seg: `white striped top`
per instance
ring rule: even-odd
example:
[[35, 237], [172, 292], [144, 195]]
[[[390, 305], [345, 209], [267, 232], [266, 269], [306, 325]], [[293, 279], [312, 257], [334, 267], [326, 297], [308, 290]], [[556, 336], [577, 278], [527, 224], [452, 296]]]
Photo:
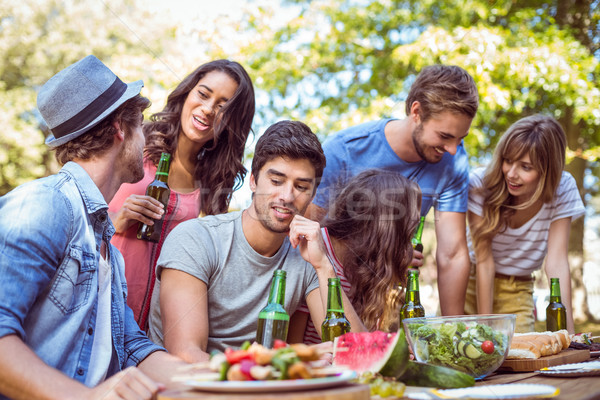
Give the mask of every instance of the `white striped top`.
[[[344, 270], [343, 266], [335, 255], [329, 234], [328, 233], [327, 228], [323, 227], [321, 230], [322, 235], [326, 248], [328, 257], [333, 266], [335, 273], [340, 279], [342, 288], [348, 297], [351, 286], [344, 274]], [[321, 339], [315, 328], [311, 318], [309, 316], [304, 336], [303, 342], [307, 344], [314, 344], [321, 343]], [[296, 311], [309, 313], [309, 310], [305, 302]]]
[[[569, 172], [563, 171], [560, 183], [553, 199], [550, 203], [544, 203], [539, 212], [519, 228], [514, 229], [507, 227], [505, 231], [496, 235], [492, 241], [492, 252], [497, 272], [507, 275], [522, 276], [528, 276], [536, 270], [541, 268], [547, 252], [548, 236], [551, 223], [557, 220], [570, 217], [572, 221], [585, 214], [585, 209], [574, 178]], [[473, 189], [483, 186], [484, 168], [479, 168], [471, 172], [470, 177], [468, 210], [479, 216], [483, 215], [483, 197], [475, 194]], [[475, 255], [469, 231], [467, 233], [469, 252], [471, 262], [476, 263]]]

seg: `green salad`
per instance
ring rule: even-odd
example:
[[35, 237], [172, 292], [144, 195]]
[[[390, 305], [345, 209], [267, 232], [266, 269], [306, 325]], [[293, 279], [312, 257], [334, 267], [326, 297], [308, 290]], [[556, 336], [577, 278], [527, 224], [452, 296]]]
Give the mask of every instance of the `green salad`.
[[497, 368], [502, 363], [508, 344], [508, 336], [486, 325], [478, 324], [467, 325], [461, 321], [456, 323], [444, 323], [438, 327], [417, 323], [413, 323], [408, 325], [414, 352], [417, 360], [437, 365], [447, 366], [464, 372], [476, 378], [482, 378]]

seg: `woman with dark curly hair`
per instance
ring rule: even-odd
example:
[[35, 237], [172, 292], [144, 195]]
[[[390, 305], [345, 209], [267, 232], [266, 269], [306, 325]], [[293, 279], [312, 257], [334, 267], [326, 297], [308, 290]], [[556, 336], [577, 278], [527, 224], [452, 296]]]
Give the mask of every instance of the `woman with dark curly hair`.
[[[173, 228], [183, 221], [203, 215], [211, 215], [227, 212], [233, 191], [242, 185], [246, 170], [242, 163], [246, 141], [250, 132], [255, 109], [255, 99], [252, 81], [242, 66], [236, 62], [225, 60], [215, 60], [200, 66], [183, 80], [168, 97], [166, 105], [162, 111], [152, 115], [150, 122], [144, 125], [146, 144], [144, 150], [144, 179], [136, 184], [123, 184], [109, 205], [109, 214], [117, 231], [111, 242], [122, 252], [125, 259], [125, 270], [128, 287], [128, 302], [140, 327], [145, 330], [155, 279], [154, 270], [164, 239]], [[145, 195], [146, 186], [154, 179], [161, 152], [171, 153], [171, 161], [168, 180], [171, 193], [166, 211], [161, 203]], [[153, 219], [159, 219], [166, 212], [160, 241], [155, 243], [137, 239], [138, 223], [153, 224]]]
[[[321, 232], [329, 258], [353, 307], [369, 331], [379, 330], [388, 331], [396, 330], [398, 326], [399, 310], [402, 298], [397, 288], [399, 282], [405, 283], [407, 269], [412, 259], [412, 249], [411, 238], [418, 224], [421, 201], [421, 191], [416, 183], [397, 173], [376, 169], [370, 169], [358, 174], [342, 187], [322, 225]], [[317, 343], [322, 341], [309, 317], [303, 341], [307, 343]], [[301, 314], [297, 314], [292, 318], [300, 318]], [[290, 341], [298, 341], [298, 337]]]

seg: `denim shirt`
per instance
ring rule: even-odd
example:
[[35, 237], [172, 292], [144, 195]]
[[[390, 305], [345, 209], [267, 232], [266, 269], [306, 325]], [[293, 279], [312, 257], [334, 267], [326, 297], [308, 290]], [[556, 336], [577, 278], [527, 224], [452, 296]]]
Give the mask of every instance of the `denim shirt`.
[[[102, 239], [108, 244], [115, 230], [107, 214], [108, 206], [100, 191], [83, 168], [74, 162], [68, 162], [58, 174], [24, 184], [0, 198], [0, 337], [14, 334], [20, 337], [44, 362], [83, 383], [88, 372], [94, 335], [98, 300], [98, 268]], [[127, 292], [123, 256], [110, 244], [107, 248], [107, 258], [112, 266], [111, 293], [111, 326], [113, 351], [107, 377], [129, 366], [136, 366], [152, 352], [165, 349], [152, 343], [139, 328], [126, 301]]]

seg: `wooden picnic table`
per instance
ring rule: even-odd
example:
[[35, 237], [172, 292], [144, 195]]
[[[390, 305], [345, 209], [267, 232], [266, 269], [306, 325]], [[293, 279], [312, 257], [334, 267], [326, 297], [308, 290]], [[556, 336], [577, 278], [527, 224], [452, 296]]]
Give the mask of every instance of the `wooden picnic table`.
[[[158, 400], [360, 400], [381, 399], [377, 397], [370, 398], [369, 386], [365, 385], [353, 384], [349, 383], [341, 386], [325, 389], [289, 392], [265, 393], [216, 393], [197, 391], [186, 388], [168, 390], [158, 395]], [[585, 400], [600, 399], [600, 377], [596, 376], [588, 377], [562, 377], [541, 375], [537, 372], [497, 372], [481, 381], [476, 382], [476, 386], [517, 383], [542, 384], [554, 386], [560, 389], [560, 394], [552, 399], [558, 400]], [[408, 386], [403, 399], [408, 399], [411, 393], [427, 391], [431, 388], [415, 387]]]

